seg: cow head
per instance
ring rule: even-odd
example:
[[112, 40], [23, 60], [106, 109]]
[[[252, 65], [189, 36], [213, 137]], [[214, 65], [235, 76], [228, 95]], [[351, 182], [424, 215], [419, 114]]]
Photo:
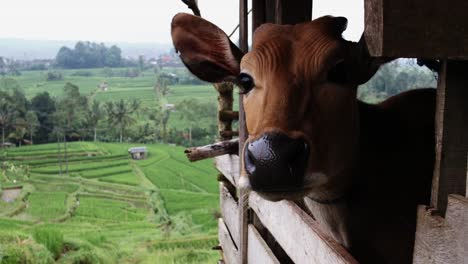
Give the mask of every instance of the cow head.
[[193, 74], [208, 82], [232, 81], [238, 85], [242, 94], [249, 137], [243, 149], [242, 157], [243, 165], [252, 189], [271, 200], [299, 198], [306, 195], [314, 196], [318, 199], [333, 199], [342, 194], [349, 185], [349, 175], [355, 164], [359, 131], [359, 125], [356, 92], [357, 85], [366, 81], [375, 73], [377, 67], [368, 60], [362, 45], [344, 40], [341, 36], [346, 27], [347, 19], [340, 17], [323, 17], [310, 22], [294, 25], [284, 25], [266, 24], [256, 30], [251, 51], [244, 54], [232, 43], [224, 32], [210, 22], [188, 14], [177, 14], [172, 21], [172, 38], [183, 62]]

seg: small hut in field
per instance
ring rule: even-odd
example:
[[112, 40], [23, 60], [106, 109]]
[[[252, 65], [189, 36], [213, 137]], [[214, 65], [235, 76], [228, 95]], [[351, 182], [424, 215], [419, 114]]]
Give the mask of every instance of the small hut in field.
[[137, 160], [142, 160], [147, 158], [147, 154], [148, 152], [146, 147], [144, 146], [140, 147], [135, 147], [128, 149], [128, 153], [132, 156], [132, 159]]

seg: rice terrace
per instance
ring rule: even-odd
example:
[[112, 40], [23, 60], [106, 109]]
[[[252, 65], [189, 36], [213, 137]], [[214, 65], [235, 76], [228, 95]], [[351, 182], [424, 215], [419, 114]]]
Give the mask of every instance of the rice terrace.
[[11, 256], [2, 263], [52, 263], [55, 258], [60, 263], [156, 263], [185, 263], [213, 262], [218, 259], [218, 253], [210, 248], [217, 243], [216, 226], [216, 215], [218, 204], [218, 187], [215, 178], [216, 173], [210, 161], [189, 164], [186, 160], [181, 147], [158, 144], [148, 145], [150, 155], [147, 159], [139, 161], [131, 160], [127, 153], [128, 144], [76, 142], [69, 144], [69, 177], [60, 177], [57, 162], [57, 144], [30, 146], [3, 151], [0, 156], [5, 167], [7, 162], [16, 167], [18, 172], [27, 166], [29, 171], [22, 173], [2, 170], [2, 187], [22, 187], [20, 195], [12, 202], [0, 201], [0, 229], [1, 253]]

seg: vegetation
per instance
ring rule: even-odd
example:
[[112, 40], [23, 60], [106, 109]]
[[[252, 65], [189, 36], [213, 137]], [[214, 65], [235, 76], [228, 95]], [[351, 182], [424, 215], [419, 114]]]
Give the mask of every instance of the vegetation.
[[[63, 141], [87, 140], [100, 141], [162, 142], [190, 146], [197, 144], [207, 144], [213, 141], [217, 135], [216, 122], [216, 94], [210, 85], [191, 86], [179, 85], [177, 81], [190, 74], [182, 68], [165, 68], [156, 72], [145, 63], [139, 77], [120, 77], [117, 73], [126, 69], [114, 68], [79, 70], [60, 70], [63, 80], [44, 82], [43, 73], [35, 71], [24, 71], [21, 76], [14, 77], [8, 76], [0, 77], [0, 91], [6, 95], [0, 103], [0, 126], [5, 132], [5, 142], [10, 141], [17, 145]], [[188, 122], [182, 117], [186, 111], [196, 113], [194, 118], [200, 122]], [[111, 70], [111, 77], [107, 77]]]
[[122, 62], [122, 53], [121, 49], [114, 45], [108, 48], [102, 43], [100, 44], [92, 42], [80, 42], [82, 41], [76, 43], [74, 49], [71, 49], [65, 46], [61, 48], [57, 54], [56, 58], [56, 62], [59, 67], [66, 68], [82, 68], [111, 67], [116, 67], [121, 66]]
[[78, 142], [69, 143], [70, 157], [69, 176], [59, 176], [56, 144], [45, 144], [9, 149], [0, 152], [0, 158], [9, 162], [3, 168], [0, 184], [6, 186], [14, 184], [24, 187], [17, 199], [8, 203], [0, 200], [0, 263], [215, 263], [220, 254], [210, 249], [217, 244], [216, 218], [218, 213], [218, 187], [215, 179], [216, 173], [210, 160], [194, 164], [185, 160], [183, 148], [159, 144], [147, 145], [150, 154], [148, 159], [139, 161], [130, 160], [126, 152], [130, 144]]

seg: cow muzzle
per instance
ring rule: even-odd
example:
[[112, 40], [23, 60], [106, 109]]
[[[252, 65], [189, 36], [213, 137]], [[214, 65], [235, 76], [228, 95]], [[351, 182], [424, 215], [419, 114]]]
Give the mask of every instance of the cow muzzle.
[[309, 153], [309, 147], [305, 140], [300, 138], [296, 139], [291, 138], [283, 133], [273, 132], [275, 133], [266, 133], [256, 140], [247, 143], [244, 150], [244, 168], [248, 175], [252, 190], [264, 193], [288, 193], [302, 190], [303, 186], [305, 170], [306, 170]]

